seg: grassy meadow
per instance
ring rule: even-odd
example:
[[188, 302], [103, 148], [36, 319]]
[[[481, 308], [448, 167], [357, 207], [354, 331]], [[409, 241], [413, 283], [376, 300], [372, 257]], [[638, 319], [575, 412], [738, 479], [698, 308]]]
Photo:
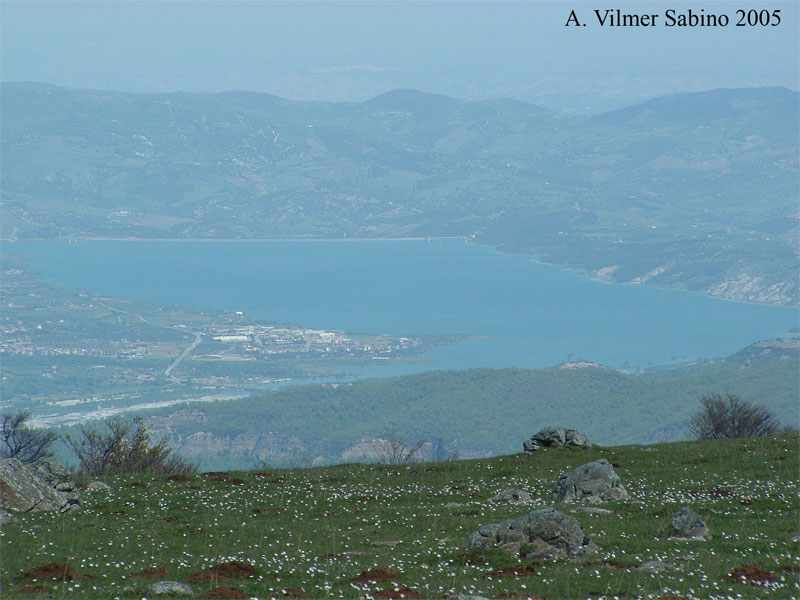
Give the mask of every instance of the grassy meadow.
[[[294, 598], [448, 598], [461, 593], [493, 598], [650, 598], [654, 599], [793, 598], [800, 596], [800, 563], [798, 481], [800, 473], [797, 431], [766, 438], [544, 451], [485, 459], [396, 465], [354, 464], [308, 469], [207, 473], [184, 477], [140, 475], [108, 479], [111, 491], [83, 491], [83, 509], [64, 515], [40, 512], [24, 514], [1, 528], [0, 597], [143, 599], [153, 578], [184, 581], [193, 587], [195, 597]], [[604, 505], [611, 514], [582, 513], [575, 505], [558, 506], [576, 517], [587, 535], [601, 547], [599, 553], [574, 559], [518, 560], [498, 550], [478, 552], [465, 549], [466, 536], [481, 525], [520, 515], [551, 504], [550, 493], [558, 475], [599, 457], [612, 462], [632, 500]], [[713, 535], [710, 541], [681, 541], [670, 537], [672, 513], [687, 503], [705, 520]], [[487, 499], [508, 487], [520, 487], [533, 495], [532, 505], [493, 504]], [[652, 560], [673, 565], [656, 571], [636, 567]], [[54, 581], [42, 565], [67, 563], [53, 569], [62, 575]]]

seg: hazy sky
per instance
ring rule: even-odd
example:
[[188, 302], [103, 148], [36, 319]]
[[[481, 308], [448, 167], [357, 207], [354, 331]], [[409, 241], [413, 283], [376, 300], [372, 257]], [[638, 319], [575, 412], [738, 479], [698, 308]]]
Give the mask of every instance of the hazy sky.
[[[797, 2], [615, 2], [388, 2], [168, 2], [164, 1], [24, 2], [1, 0], [0, 4], [1, 76], [4, 81], [40, 81], [75, 87], [135, 91], [215, 91], [237, 89], [264, 91], [290, 98], [360, 101], [397, 87], [409, 87], [466, 98], [507, 96], [569, 109], [599, 109], [659, 94], [722, 87], [780, 85], [797, 89], [800, 27]], [[637, 29], [600, 27], [592, 11], [618, 7], [628, 12], [661, 14], [657, 26]], [[665, 28], [666, 8], [727, 15], [731, 24], [716, 28]], [[782, 23], [776, 27], [736, 27], [736, 8], [781, 10]], [[587, 27], [564, 27], [572, 8]]]

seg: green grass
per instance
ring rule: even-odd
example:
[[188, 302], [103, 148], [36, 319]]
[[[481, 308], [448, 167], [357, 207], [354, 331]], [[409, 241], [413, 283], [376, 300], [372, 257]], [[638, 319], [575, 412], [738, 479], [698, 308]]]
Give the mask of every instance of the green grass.
[[[169, 482], [167, 478], [143, 475], [109, 479], [113, 492], [84, 492], [84, 509], [73, 514], [29, 513], [2, 529], [1, 593], [10, 598], [23, 597], [16, 589], [37, 583], [22, 575], [31, 567], [62, 560], [92, 579], [49, 583], [54, 598], [143, 598], [149, 581], [131, 575], [146, 568], [164, 567], [170, 579], [181, 580], [218, 562], [238, 560], [253, 564], [256, 574], [246, 579], [192, 583], [196, 596], [217, 585], [234, 586], [255, 598], [282, 598], [293, 592], [303, 597], [366, 598], [389, 586], [406, 586], [428, 599], [466, 593], [489, 597], [594, 598], [797, 598], [798, 543], [790, 540], [798, 531], [798, 434], [793, 432], [768, 438], [549, 451], [476, 460], [404, 465], [358, 464], [309, 469], [197, 475], [184, 482]], [[470, 554], [463, 545], [468, 534], [480, 525], [519, 515], [550, 503], [550, 491], [559, 474], [602, 456], [612, 462], [633, 499], [607, 505], [612, 515], [574, 514], [588, 536], [602, 548], [599, 554], [577, 559], [539, 560], [533, 576], [490, 576], [491, 571], [520, 562], [497, 550]], [[689, 503], [707, 523], [714, 537], [709, 542], [676, 540], [669, 537], [672, 512]], [[510, 486], [524, 487], [535, 499], [533, 506], [492, 505], [486, 500], [495, 493]], [[775, 575], [770, 584], [739, 582], [728, 575], [740, 565], [752, 565]], [[379, 567], [397, 569], [391, 580], [369, 583], [350, 583], [361, 572]], [[652, 573], [631, 568], [651, 559], [674, 563], [678, 569]]]

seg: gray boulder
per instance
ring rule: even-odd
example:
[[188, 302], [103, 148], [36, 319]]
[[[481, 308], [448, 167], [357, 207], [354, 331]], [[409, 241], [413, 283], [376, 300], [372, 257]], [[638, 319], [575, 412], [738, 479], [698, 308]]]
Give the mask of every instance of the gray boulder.
[[62, 464], [53, 460], [42, 460], [32, 465], [33, 470], [43, 479], [55, 487], [59, 484], [64, 483], [72, 482], [72, 473]]
[[25, 512], [43, 510], [50, 510], [65, 512], [79, 507], [80, 494], [72, 481], [63, 477], [63, 471], [57, 477], [54, 473], [59, 471], [57, 462], [52, 467], [47, 465], [29, 466], [13, 458], [11, 459], [0, 459], [0, 508]]
[[148, 588], [148, 594], [154, 596], [193, 596], [193, 589], [188, 585], [184, 583], [176, 581], [165, 581], [153, 582]]
[[513, 555], [562, 557], [581, 554], [594, 545], [585, 537], [581, 527], [577, 520], [553, 508], [549, 507], [535, 510], [518, 518], [485, 525], [472, 533], [467, 540], [467, 547], [475, 549], [497, 547], [505, 550]]
[[575, 502], [598, 503], [608, 501], [628, 500], [629, 496], [609, 462], [605, 458], [582, 465], [569, 473], [560, 476], [552, 492], [552, 499], [567, 502]]
[[565, 432], [565, 446], [585, 447], [587, 448], [591, 446], [591, 444], [588, 436], [577, 431], [578, 430], [568, 429]]
[[490, 503], [491, 502], [512, 504], [521, 503], [529, 503], [533, 501], [531, 495], [527, 492], [518, 488], [510, 488], [500, 492], [489, 498]]
[[0, 526], [10, 523], [16, 522], [16, 517], [10, 513], [0, 509]]
[[107, 484], [103, 482], [99, 481], [92, 481], [86, 486], [86, 490], [91, 491], [111, 491], [111, 487]]
[[523, 443], [523, 449], [527, 452], [534, 452], [543, 447], [552, 447], [559, 448], [567, 446], [584, 447], [590, 447], [590, 441], [587, 436], [575, 430], [552, 426], [544, 428]]
[[688, 506], [684, 506], [675, 512], [671, 520], [672, 527], [675, 529], [674, 537], [685, 539], [696, 539], [707, 540], [711, 538], [711, 533], [706, 525], [699, 516]]
[[58, 492], [73, 507], [80, 505], [80, 492], [72, 478], [72, 474], [66, 466], [54, 460], [43, 460], [34, 464], [33, 468], [38, 475]]
[[581, 513], [595, 515], [608, 515], [613, 514], [613, 511], [607, 509], [591, 506], [581, 506], [569, 511], [575, 513]]

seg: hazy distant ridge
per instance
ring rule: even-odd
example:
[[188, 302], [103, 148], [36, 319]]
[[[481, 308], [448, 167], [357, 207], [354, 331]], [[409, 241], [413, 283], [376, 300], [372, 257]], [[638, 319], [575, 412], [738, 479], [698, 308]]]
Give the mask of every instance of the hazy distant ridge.
[[594, 117], [565, 116], [524, 102], [508, 100], [465, 101], [411, 90], [396, 90], [361, 103], [296, 102], [251, 92], [144, 94], [69, 89], [37, 83], [2, 83], [3, 239], [48, 238], [61, 236], [183, 238], [458, 236], [584, 270], [600, 279], [693, 289], [728, 298], [776, 304], [796, 304], [800, 296], [796, 279], [798, 215], [798, 93], [782, 88], [720, 90], [663, 97]]

